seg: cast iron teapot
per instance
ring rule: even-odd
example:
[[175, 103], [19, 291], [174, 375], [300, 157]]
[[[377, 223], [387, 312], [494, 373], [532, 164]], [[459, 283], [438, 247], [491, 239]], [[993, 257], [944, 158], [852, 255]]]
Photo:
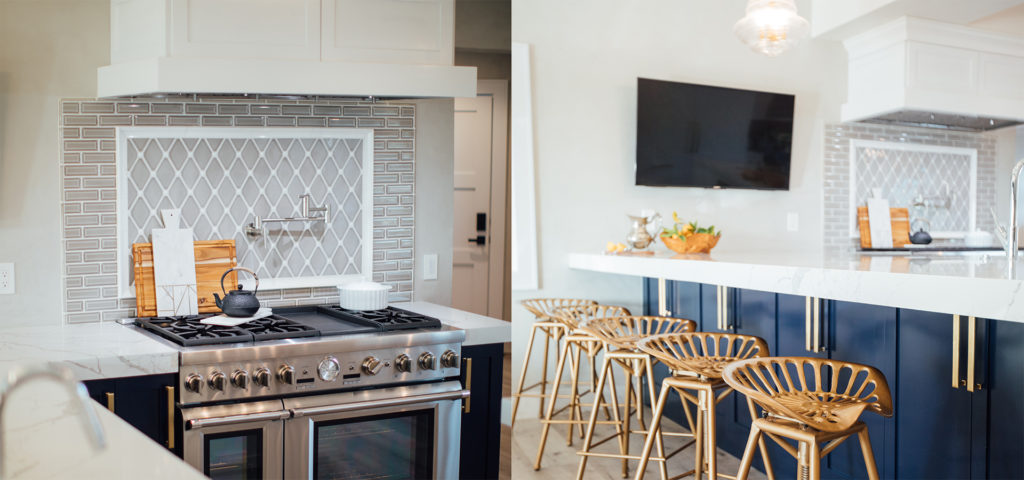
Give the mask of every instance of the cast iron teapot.
[[[213, 294], [217, 307], [220, 308], [225, 315], [233, 317], [248, 317], [256, 314], [260, 307], [260, 303], [256, 296], [259, 284], [259, 280], [254, 271], [244, 267], [235, 267], [228, 270], [222, 275], [221, 282], [222, 291], [226, 294], [222, 300], [216, 293]], [[251, 291], [243, 290], [241, 283], [237, 289], [227, 293], [224, 286], [224, 280], [229, 273], [236, 270], [247, 272], [253, 276], [256, 282], [254, 289]]]

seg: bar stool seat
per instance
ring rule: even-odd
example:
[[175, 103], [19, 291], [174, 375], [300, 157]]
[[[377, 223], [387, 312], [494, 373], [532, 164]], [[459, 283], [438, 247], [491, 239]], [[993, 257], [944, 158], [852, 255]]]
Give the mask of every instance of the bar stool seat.
[[[550, 395], [545, 415], [542, 419], [543, 428], [534, 467], [535, 471], [540, 469], [549, 429], [554, 424], [568, 424], [567, 445], [572, 445], [574, 428], [578, 426], [579, 437], [583, 438], [584, 426], [588, 422], [584, 416], [583, 407], [592, 407], [593, 403], [583, 403], [583, 397], [592, 393], [599, 396], [603, 393], [592, 389], [596, 386], [596, 372], [597, 357], [603, 350], [603, 342], [580, 328], [595, 319], [601, 318], [630, 316], [630, 310], [620, 306], [598, 304], [559, 308], [553, 312], [552, 317], [562, 322], [569, 332], [564, 338], [564, 345], [559, 356], [553, 384], [560, 385], [567, 358], [570, 364], [570, 382], [571, 390], [568, 395]], [[581, 361], [585, 354], [591, 369], [588, 375], [589, 382], [582, 382], [580, 373]], [[556, 401], [561, 398], [569, 398], [568, 404], [556, 410]], [[554, 418], [566, 410], [570, 411], [568, 419]], [[612, 423], [610, 412], [605, 411], [606, 421], [601, 423]], [[580, 385], [586, 385], [591, 389], [580, 391]]]
[[[667, 479], [666, 461], [688, 445], [666, 455], [662, 440], [662, 435], [681, 436], [693, 436], [689, 432], [662, 432], [660, 428], [649, 429], [645, 426], [641, 388], [642, 378], [646, 377], [650, 399], [657, 398], [652, 365], [658, 360], [637, 349], [637, 342], [641, 339], [653, 335], [691, 332], [695, 330], [696, 322], [686, 319], [651, 316], [631, 316], [627, 317], [594, 319], [579, 328], [604, 342], [605, 355], [595, 392], [599, 392], [590, 413], [582, 448], [578, 453], [581, 457], [577, 473], [577, 480], [582, 479], [590, 456], [622, 459], [622, 477], [628, 476], [628, 460], [640, 460], [639, 456], [629, 454], [629, 436], [635, 434], [648, 435], [648, 430], [658, 432], [654, 437], [658, 456], [652, 459], [658, 461], [662, 478]], [[606, 384], [609, 388], [611, 409], [617, 433], [594, 443], [593, 439], [598, 413], [603, 405], [603, 392]], [[620, 418], [614, 375], [610, 372], [613, 365], [618, 366], [625, 375], [625, 405]], [[619, 453], [594, 452], [594, 448], [614, 438], [619, 439]], [[631, 428], [631, 416], [635, 413], [640, 429]], [[630, 406], [635, 402], [636, 410]]]
[[[552, 315], [554, 311], [561, 308], [597, 304], [594, 300], [568, 298], [538, 298], [521, 300], [521, 305], [533, 314], [536, 320], [532, 325], [522, 368], [518, 384], [512, 394], [511, 427], [514, 428], [521, 397], [540, 398], [538, 413], [539, 418], [543, 417], [544, 411], [544, 402], [548, 397], [548, 385], [552, 382], [548, 380], [549, 346], [554, 340], [555, 348], [555, 357], [559, 355], [561, 340], [569, 332], [564, 323], [556, 319]], [[544, 342], [542, 372], [540, 381], [530, 386], [524, 386], [526, 375], [531, 358], [534, 341], [538, 333], [542, 333]], [[553, 390], [557, 392], [559, 385], [554, 385]], [[540, 393], [531, 393], [535, 389], [539, 389]]]
[[[731, 477], [719, 473], [717, 465], [716, 405], [726, 398], [733, 390], [722, 380], [722, 372], [729, 365], [740, 360], [768, 355], [768, 347], [764, 340], [755, 336], [724, 333], [699, 332], [653, 336], [638, 342], [638, 348], [656, 358], [672, 370], [673, 376], [664, 379], [655, 409], [652, 424], [658, 426], [663, 414], [669, 392], [676, 391], [683, 402], [684, 411], [690, 421], [689, 403], [697, 405], [697, 419], [694, 434], [696, 445], [694, 469], [681, 475], [694, 474], [694, 479], [700, 479], [705, 471], [712, 480], [720, 476]], [[642, 479], [656, 438], [657, 427], [652, 427], [645, 442], [640, 464], [635, 476], [636, 480]], [[769, 480], [774, 477], [764, 440], [759, 440], [759, 445]], [[757, 417], [753, 404], [748, 399], [748, 406], [752, 419]]]
[[[801, 478], [820, 479], [821, 459], [854, 434], [858, 436], [869, 479], [875, 480], [879, 478], [866, 425], [858, 419], [864, 411], [870, 411], [887, 417], [893, 414], [891, 395], [884, 375], [873, 367], [849, 362], [807, 357], [766, 357], [737, 362], [728, 366], [723, 373], [727, 383], [764, 408], [768, 415], [753, 422], [740, 467], [739, 479], [745, 479], [750, 469], [751, 445], [763, 436], [768, 436], [798, 460]], [[782, 439], [789, 439], [797, 442], [796, 448]]]

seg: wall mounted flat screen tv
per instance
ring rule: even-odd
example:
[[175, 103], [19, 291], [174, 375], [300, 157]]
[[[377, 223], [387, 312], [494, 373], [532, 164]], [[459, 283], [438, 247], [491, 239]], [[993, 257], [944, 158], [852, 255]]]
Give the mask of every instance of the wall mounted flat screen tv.
[[794, 106], [794, 96], [790, 95], [638, 78], [636, 185], [789, 190], [789, 184]]

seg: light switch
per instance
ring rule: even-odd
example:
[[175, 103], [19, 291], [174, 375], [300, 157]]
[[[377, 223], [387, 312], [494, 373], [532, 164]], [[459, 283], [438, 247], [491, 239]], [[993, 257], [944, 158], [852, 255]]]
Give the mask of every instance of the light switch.
[[427, 254], [423, 256], [423, 276], [424, 280], [436, 280], [438, 276], [438, 254]]
[[15, 278], [14, 263], [0, 263], [0, 294], [15, 294]]

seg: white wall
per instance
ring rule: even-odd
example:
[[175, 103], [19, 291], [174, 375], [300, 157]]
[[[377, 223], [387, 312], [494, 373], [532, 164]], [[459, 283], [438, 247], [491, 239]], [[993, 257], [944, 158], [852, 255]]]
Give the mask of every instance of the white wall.
[[[516, 0], [513, 4], [513, 41], [532, 44], [534, 126], [541, 291], [513, 292], [513, 301], [531, 297], [582, 297], [623, 305], [640, 312], [641, 279], [571, 271], [566, 266], [568, 252], [600, 252], [607, 241], [622, 241], [628, 229], [625, 213], [654, 208], [669, 219], [674, 209], [683, 217], [721, 228], [725, 233], [717, 248], [722, 251], [787, 250], [822, 251], [822, 162], [824, 122], [836, 121], [845, 93], [846, 57], [842, 45], [824, 40], [812, 40], [775, 59], [755, 54], [733, 36], [732, 25], [743, 15], [744, 2], [653, 0], [640, 3], [605, 0], [548, 2], [543, 0]], [[634, 187], [636, 80], [637, 76], [796, 94], [791, 190], [787, 192]], [[513, 364], [520, 365], [532, 318], [518, 305], [513, 306]], [[786, 232], [786, 213], [799, 214], [799, 232]], [[800, 1], [797, 6], [806, 13], [810, 2]]]
[[16, 271], [16, 295], [0, 295], [0, 326], [19, 324], [59, 324], [61, 299], [60, 226], [58, 152], [58, 99], [65, 97], [92, 97], [96, 91], [96, 67], [109, 62], [109, 0], [0, 0], [0, 262], [14, 262]]
[[[451, 299], [453, 248], [454, 172], [454, 104], [452, 99], [425, 99], [416, 101], [416, 178], [415, 221], [414, 300], [450, 305]], [[437, 280], [428, 280], [423, 279], [423, 255], [438, 254]]]

